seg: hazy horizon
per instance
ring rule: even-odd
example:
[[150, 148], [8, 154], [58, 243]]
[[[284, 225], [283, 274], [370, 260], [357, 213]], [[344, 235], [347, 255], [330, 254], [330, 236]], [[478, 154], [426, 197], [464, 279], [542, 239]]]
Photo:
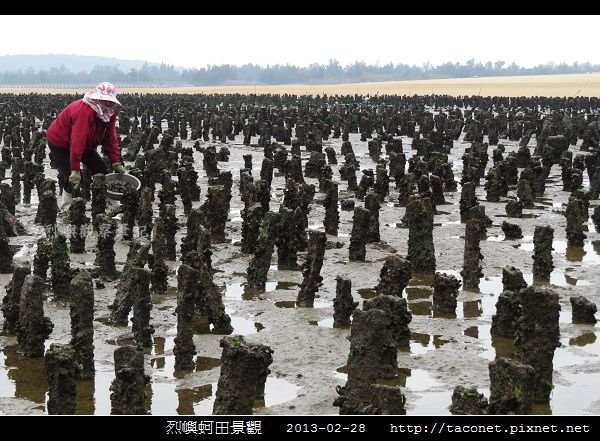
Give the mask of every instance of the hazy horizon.
[[[437, 65], [448, 62], [463, 63], [471, 59], [483, 63], [500, 60], [526, 67], [549, 63], [600, 63], [600, 54], [595, 47], [597, 39], [595, 32], [599, 16], [300, 16], [13, 16], [0, 17], [0, 41], [6, 42], [0, 48], [0, 55], [81, 55], [170, 64], [178, 68], [195, 68], [227, 64], [239, 66], [250, 63], [264, 66], [277, 64], [304, 67], [313, 64], [326, 64], [333, 58], [345, 67], [358, 61], [368, 64], [405, 64], [421, 66], [426, 63]], [[161, 30], [173, 27], [177, 32], [161, 33], [161, 38], [145, 40], [141, 35], [151, 29]], [[95, 22], [115, 32], [104, 32], [100, 39], [97, 32], [89, 32]], [[577, 32], [561, 32], [572, 28]], [[464, 30], [454, 32], [448, 29]]]

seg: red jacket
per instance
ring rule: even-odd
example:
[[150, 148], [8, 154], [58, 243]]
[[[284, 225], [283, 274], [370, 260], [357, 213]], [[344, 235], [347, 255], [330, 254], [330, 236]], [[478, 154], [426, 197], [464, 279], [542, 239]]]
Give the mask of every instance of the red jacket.
[[81, 158], [85, 151], [95, 150], [100, 143], [112, 164], [120, 162], [119, 143], [116, 131], [116, 113], [108, 123], [103, 123], [96, 115], [94, 110], [80, 99], [68, 105], [57, 117], [47, 130], [48, 143], [57, 148], [70, 150], [70, 170], [79, 170]]

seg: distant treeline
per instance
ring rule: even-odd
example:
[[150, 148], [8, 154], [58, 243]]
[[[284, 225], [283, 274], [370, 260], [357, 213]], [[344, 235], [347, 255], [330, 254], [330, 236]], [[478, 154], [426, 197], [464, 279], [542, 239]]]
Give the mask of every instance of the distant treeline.
[[96, 65], [90, 72], [71, 72], [64, 67], [41, 70], [30, 69], [0, 72], [0, 85], [42, 85], [53, 84], [76, 85], [91, 85], [103, 81], [109, 81], [120, 86], [129, 85], [182, 85], [205, 86], [248, 84], [276, 85], [281, 84], [321, 84], [430, 79], [500, 76], [561, 74], [600, 72], [600, 64], [583, 63], [565, 64], [547, 63], [528, 68], [500, 61], [483, 63], [470, 60], [464, 64], [447, 62], [436, 66], [426, 63], [420, 66], [404, 64], [369, 65], [363, 62], [342, 66], [337, 60], [330, 60], [328, 64], [312, 64], [307, 67], [300, 67], [288, 64], [282, 65], [263, 66], [251, 64], [239, 66], [225, 64], [182, 70], [166, 64], [156, 66], [147, 64], [138, 69], [133, 68], [126, 72], [122, 71], [117, 66], [104, 66]]

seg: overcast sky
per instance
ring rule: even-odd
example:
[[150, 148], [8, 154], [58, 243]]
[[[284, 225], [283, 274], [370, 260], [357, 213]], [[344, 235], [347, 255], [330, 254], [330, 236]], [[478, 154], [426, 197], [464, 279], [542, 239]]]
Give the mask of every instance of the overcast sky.
[[80, 54], [163, 62], [181, 67], [199, 67], [215, 64], [293, 64], [301, 66], [337, 59], [342, 65], [363, 61], [369, 64], [403, 63], [420, 65], [428, 61], [434, 65], [449, 61], [462, 63], [472, 58], [481, 62], [502, 60], [528, 67], [545, 62], [585, 62], [600, 63], [598, 28], [599, 16], [306, 16], [10, 16], [2, 15], [0, 19], [0, 55], [31, 54]]

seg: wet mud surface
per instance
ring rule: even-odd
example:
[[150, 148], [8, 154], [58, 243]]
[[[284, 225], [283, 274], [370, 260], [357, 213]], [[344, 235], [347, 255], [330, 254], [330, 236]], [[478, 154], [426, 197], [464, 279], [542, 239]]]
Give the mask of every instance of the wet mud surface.
[[[506, 239], [500, 226], [506, 218], [504, 197], [501, 202], [486, 202], [483, 185], [476, 188], [477, 199], [493, 222], [480, 245], [484, 260], [478, 291], [458, 290], [456, 314], [437, 313], [432, 309], [433, 278], [413, 276], [403, 293], [412, 314], [410, 345], [398, 351], [398, 377], [384, 380], [385, 384], [402, 386], [408, 414], [448, 414], [455, 385], [472, 386], [489, 396], [488, 363], [499, 356], [512, 356], [515, 349], [511, 340], [490, 336], [491, 319], [498, 296], [502, 291], [502, 268], [508, 264], [521, 270], [528, 285], [532, 283], [533, 234], [536, 225], [549, 225], [554, 229], [553, 264], [549, 285], [560, 295], [560, 345], [554, 355], [554, 384], [549, 405], [534, 405], [535, 414], [599, 414], [600, 402], [595, 385], [600, 384], [600, 342], [598, 326], [571, 323], [570, 296], [584, 295], [594, 303], [600, 303], [600, 235], [589, 218], [583, 247], [567, 247], [565, 210], [570, 193], [562, 190], [559, 165], [552, 166], [543, 199], [536, 200], [533, 208], [523, 210], [524, 217], [509, 219], [523, 230], [523, 239]], [[349, 262], [348, 253], [353, 212], [340, 210], [339, 234], [326, 239], [342, 243], [342, 248], [327, 248], [313, 308], [298, 307], [296, 301], [303, 279], [301, 271], [278, 270], [274, 253], [264, 289], [249, 288], [245, 273], [252, 255], [240, 253], [242, 224], [239, 212], [245, 207], [239, 196], [239, 169], [244, 167], [243, 154], [253, 155], [253, 175], [258, 176], [263, 157], [262, 148], [243, 145], [241, 134], [227, 144], [231, 154], [228, 162], [219, 162], [219, 169], [233, 172], [232, 198], [225, 230], [225, 242], [213, 245], [214, 282], [220, 287], [226, 311], [231, 317], [234, 334], [243, 335], [247, 342], [268, 345], [274, 352], [263, 401], [254, 401], [254, 414], [335, 414], [336, 385], [345, 385], [350, 328], [333, 327], [333, 301], [336, 295], [336, 275], [352, 280], [352, 295], [359, 305], [375, 296], [381, 267], [393, 247], [400, 256], [407, 256], [409, 231], [401, 224], [406, 208], [397, 206], [398, 193], [393, 182], [379, 213], [380, 243], [367, 243], [365, 262]], [[173, 350], [176, 332], [177, 270], [181, 261], [168, 261], [168, 292], [152, 296], [151, 324], [154, 328], [151, 347], [144, 350], [144, 372], [150, 376], [145, 407], [153, 414], [211, 414], [221, 365], [220, 335], [214, 335], [207, 323], [194, 323], [195, 369], [176, 371]], [[133, 342], [132, 328], [109, 325], [108, 320], [118, 281], [108, 281], [99, 289], [94, 282], [94, 352], [95, 380], [77, 382], [77, 414], [110, 414], [110, 384], [114, 377], [113, 350]], [[47, 414], [48, 386], [42, 358], [28, 358], [16, 352], [16, 337], [1, 335], [0, 340], [0, 414]], [[465, 224], [460, 222], [459, 206], [460, 190], [444, 193], [446, 205], [440, 205], [434, 219], [433, 238], [437, 271], [452, 275], [460, 280], [463, 260]], [[15, 261], [33, 261], [37, 239], [42, 236], [42, 227], [33, 223], [39, 199], [34, 191], [30, 205], [18, 204], [15, 211], [29, 234], [10, 238], [10, 243], [16, 250]], [[46, 297], [43, 311], [55, 326], [44, 346], [70, 341], [69, 304]], [[86, 253], [70, 255], [72, 268], [93, 268], [97, 238], [95, 233], [86, 239]], [[316, 193], [309, 216], [309, 229], [324, 231], [324, 193]], [[345, 181], [339, 181], [340, 139], [323, 140], [323, 147], [332, 146], [338, 154], [338, 165], [331, 164], [334, 178], [338, 182], [340, 199], [352, 198]], [[349, 135], [361, 169], [376, 167], [358, 133]], [[194, 168], [200, 175], [201, 201], [192, 203], [195, 209], [205, 202], [208, 179], [202, 165], [202, 154], [194, 150]], [[271, 211], [277, 211], [283, 199], [284, 177], [276, 172], [272, 182]], [[464, 148], [463, 133], [450, 154], [456, 181], [460, 181]], [[115, 247], [116, 271], [122, 271], [129, 246], [117, 232]], [[180, 228], [176, 235], [178, 260], [186, 223], [180, 198], [176, 202], [176, 214]], [[410, 148], [412, 138], [402, 136], [403, 149], [409, 159], [414, 153]], [[508, 152], [518, 150], [517, 142], [500, 139]], [[1, 274], [0, 286], [5, 286], [13, 275]], [[47, 177], [56, 178], [56, 172], [45, 163]], [[305, 262], [307, 252], [300, 252], [298, 264]], [[319, 187], [317, 178], [305, 178], [307, 182]], [[302, 148], [303, 164], [311, 156]], [[510, 186], [509, 197], [514, 196], [517, 186]], [[583, 177], [583, 188], [589, 188], [588, 177]], [[599, 201], [592, 200], [590, 214]], [[184, 147], [191, 147], [191, 141], [183, 141]]]

